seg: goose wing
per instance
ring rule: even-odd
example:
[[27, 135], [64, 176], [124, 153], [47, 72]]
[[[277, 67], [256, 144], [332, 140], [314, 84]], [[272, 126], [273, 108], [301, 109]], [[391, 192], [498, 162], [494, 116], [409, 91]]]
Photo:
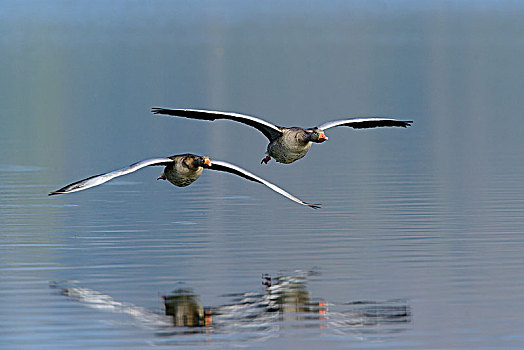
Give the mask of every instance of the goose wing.
[[217, 119], [227, 119], [243, 123], [257, 129], [261, 132], [271, 141], [281, 136], [282, 132], [279, 127], [261, 119], [252, 116], [229, 112], [212, 111], [208, 110], [184, 109], [176, 109], [152, 108], [152, 113], [157, 114], [162, 114], [187, 118], [213, 121]]
[[246, 170], [229, 163], [221, 161], [212, 160], [210, 165], [205, 167], [212, 170], [222, 171], [234, 174], [242, 177], [251, 181], [257, 182], [262, 184], [268, 187], [274, 191], [286, 197], [291, 200], [303, 205], [316, 209], [320, 208], [320, 204], [311, 204], [303, 201], [287, 192], [281, 188], [251, 173]]
[[130, 165], [121, 169], [115, 170], [110, 172], [89, 177], [85, 179], [75, 182], [55, 191], [49, 193], [50, 197], [52, 195], [70, 193], [79, 191], [87, 189], [104, 183], [116, 177], [122, 176], [136, 171], [146, 166], [163, 165], [173, 162], [173, 160], [169, 158], [154, 158], [152, 159], [144, 160]]
[[411, 126], [412, 121], [401, 121], [393, 119], [383, 118], [356, 118], [352, 119], [338, 120], [326, 122], [318, 126], [319, 129], [324, 130], [334, 127], [341, 126], [346, 126], [351, 127], [357, 129], [365, 128], [386, 127], [406, 127]]

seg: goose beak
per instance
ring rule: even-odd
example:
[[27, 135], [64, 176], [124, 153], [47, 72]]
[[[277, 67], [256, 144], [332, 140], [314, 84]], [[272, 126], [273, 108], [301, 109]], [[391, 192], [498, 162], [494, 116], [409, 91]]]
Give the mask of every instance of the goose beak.
[[323, 142], [324, 141], [328, 140], [328, 138], [325, 134], [325, 133], [321, 131], [320, 133], [319, 131], [319, 141]]
[[209, 158], [205, 157], [207, 158], [204, 158], [204, 164], [207, 166], [212, 166], [212, 164]]

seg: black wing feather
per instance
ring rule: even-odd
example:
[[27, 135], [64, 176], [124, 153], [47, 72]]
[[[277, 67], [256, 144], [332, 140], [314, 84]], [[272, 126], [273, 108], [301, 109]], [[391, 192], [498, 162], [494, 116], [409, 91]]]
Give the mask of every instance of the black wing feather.
[[341, 126], [346, 126], [351, 127], [357, 129], [372, 128], [381, 127], [405, 127], [411, 126], [412, 121], [404, 121], [387, 118], [355, 118], [351, 119], [328, 121], [318, 126], [319, 129], [324, 130], [334, 127]]
[[282, 135], [279, 127], [259, 118], [232, 112], [225, 112], [205, 110], [185, 109], [152, 108], [152, 113], [168, 115], [193, 119], [212, 121], [219, 119], [225, 119], [240, 122], [255, 128], [261, 132], [271, 141]]

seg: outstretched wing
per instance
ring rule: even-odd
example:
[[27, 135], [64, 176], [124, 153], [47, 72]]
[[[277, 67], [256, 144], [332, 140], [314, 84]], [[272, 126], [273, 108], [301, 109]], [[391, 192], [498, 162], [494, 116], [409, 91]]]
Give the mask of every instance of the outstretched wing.
[[393, 119], [381, 118], [354, 118], [356, 119], [351, 119], [331, 121], [322, 124], [318, 126], [319, 129], [324, 130], [334, 127], [341, 126], [346, 126], [351, 127], [357, 129], [365, 128], [386, 127], [406, 127], [411, 126], [412, 121], [401, 121]]
[[136, 171], [142, 168], [147, 166], [160, 165], [165, 165], [169, 163], [173, 162], [173, 160], [169, 158], [154, 158], [135, 163], [124, 168], [120, 169], [110, 172], [98, 175], [92, 176], [88, 178], [75, 182], [55, 191], [49, 193], [50, 197], [52, 195], [70, 193], [79, 191], [87, 189], [104, 183], [116, 177], [122, 176]]
[[235, 113], [205, 110], [187, 109], [176, 109], [152, 108], [152, 113], [157, 114], [162, 114], [187, 118], [213, 121], [217, 119], [227, 119], [243, 123], [259, 130], [271, 141], [282, 135], [282, 133], [279, 127], [261, 119], [252, 116]]
[[229, 163], [221, 161], [212, 160], [210, 166], [206, 166], [206, 168], [213, 170], [228, 172], [242, 177], [251, 181], [257, 182], [262, 184], [268, 187], [274, 191], [300, 204], [308, 206], [312, 208], [316, 209], [320, 208], [320, 204], [311, 204], [303, 201], [287, 192], [281, 188], [251, 173], [246, 170]]

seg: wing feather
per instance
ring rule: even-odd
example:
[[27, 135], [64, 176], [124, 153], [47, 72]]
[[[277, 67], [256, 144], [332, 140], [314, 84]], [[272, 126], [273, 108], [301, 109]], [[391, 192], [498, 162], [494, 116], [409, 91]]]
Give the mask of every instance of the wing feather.
[[152, 108], [152, 113], [157, 114], [163, 114], [173, 116], [183, 117], [191, 119], [195, 119], [213, 121], [217, 119], [226, 119], [236, 121], [253, 127], [261, 132], [271, 141], [282, 135], [282, 133], [279, 127], [256, 117], [230, 112], [224, 112], [207, 110], [187, 109], [176, 109]]
[[356, 118], [352, 119], [329, 121], [318, 126], [319, 129], [324, 130], [334, 127], [341, 126], [346, 126], [351, 127], [357, 129], [364, 128], [387, 127], [406, 127], [411, 126], [412, 121], [401, 121], [393, 119], [383, 118]]
[[163, 165], [173, 162], [173, 160], [169, 158], [154, 158], [152, 159], [144, 160], [130, 165], [121, 169], [115, 170], [110, 172], [97, 175], [89, 177], [85, 179], [75, 182], [55, 191], [48, 194], [50, 195], [62, 194], [75, 192], [83, 190], [100, 185], [116, 177], [122, 176], [136, 171], [146, 166]]
[[227, 172], [240, 176], [251, 181], [257, 182], [262, 184], [268, 187], [274, 191], [286, 197], [291, 200], [303, 205], [316, 209], [320, 208], [320, 204], [312, 204], [305, 202], [298, 198], [292, 195], [281, 188], [251, 173], [246, 170], [229, 163], [221, 161], [211, 160], [211, 166], [207, 166], [208, 169]]

